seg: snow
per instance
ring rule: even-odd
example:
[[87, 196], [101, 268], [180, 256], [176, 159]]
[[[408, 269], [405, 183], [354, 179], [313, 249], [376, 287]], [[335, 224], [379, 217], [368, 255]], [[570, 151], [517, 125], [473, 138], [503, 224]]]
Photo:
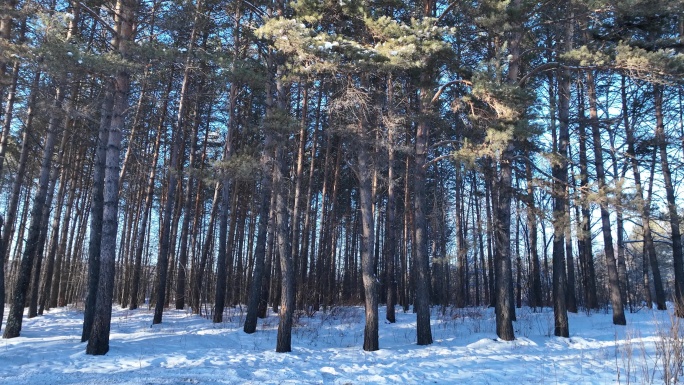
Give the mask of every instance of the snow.
[[20, 338], [0, 339], [0, 384], [360, 384], [453, 384], [458, 383], [481, 384], [507, 383], [528, 384], [613, 383], [628, 382], [662, 382], [662, 359], [656, 346], [662, 333], [670, 332], [671, 313], [645, 309], [627, 316], [628, 326], [613, 326], [611, 315], [605, 312], [569, 314], [571, 335], [569, 339], [553, 337], [553, 312], [549, 309], [536, 313], [527, 308], [517, 310], [518, 320], [514, 324], [517, 340], [509, 342], [496, 339], [493, 309], [482, 308], [433, 310], [432, 321], [433, 345], [417, 346], [415, 342], [415, 315], [397, 308], [397, 324], [380, 324], [380, 351], [364, 352], [361, 348], [363, 340], [363, 309], [359, 307], [336, 307], [309, 317], [302, 315], [295, 320], [292, 353], [275, 353], [278, 315], [271, 314], [264, 320], [260, 320], [257, 332], [249, 336], [242, 331], [245, 312], [239, 308], [226, 310], [224, 323], [217, 324], [183, 310], [166, 310], [162, 324], [151, 326], [152, 310], [144, 309], [133, 311], [114, 309], [111, 327], [110, 352], [104, 356], [89, 356], [84, 353], [85, 345], [80, 342], [82, 312], [72, 307], [52, 310], [43, 316], [24, 320]]

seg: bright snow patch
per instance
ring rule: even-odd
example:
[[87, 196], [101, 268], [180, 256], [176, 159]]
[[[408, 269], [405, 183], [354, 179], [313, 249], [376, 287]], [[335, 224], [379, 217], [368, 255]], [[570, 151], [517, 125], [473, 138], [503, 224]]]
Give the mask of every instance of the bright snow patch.
[[184, 311], [167, 310], [160, 325], [151, 326], [152, 310], [127, 311], [116, 308], [113, 313], [110, 350], [107, 356], [85, 356], [85, 344], [80, 343], [82, 313], [73, 309], [54, 309], [44, 316], [24, 320], [20, 338], [0, 340], [0, 384], [264, 384], [392, 384], [486, 384], [497, 383], [538, 384], [649, 382], [651, 376], [656, 383], [662, 382], [662, 362], [657, 362], [659, 334], [670, 330], [671, 320], [669, 313], [645, 310], [627, 315], [628, 327], [612, 326], [611, 314], [570, 314], [571, 339], [553, 337], [553, 314], [549, 308], [538, 314], [526, 308], [518, 309], [515, 327], [517, 340], [508, 342], [496, 339], [493, 310], [481, 308], [457, 309], [440, 312], [435, 309], [432, 316], [433, 345], [418, 347], [415, 343], [415, 315], [397, 309], [397, 324], [382, 322], [380, 326], [380, 351], [363, 352], [363, 309], [359, 307], [340, 307], [308, 317], [303, 315], [296, 320], [293, 332], [293, 353], [280, 354], [274, 351], [278, 324], [276, 314], [260, 321], [257, 332], [252, 335], [243, 334], [244, 311], [229, 308], [224, 316], [225, 323], [217, 324]]

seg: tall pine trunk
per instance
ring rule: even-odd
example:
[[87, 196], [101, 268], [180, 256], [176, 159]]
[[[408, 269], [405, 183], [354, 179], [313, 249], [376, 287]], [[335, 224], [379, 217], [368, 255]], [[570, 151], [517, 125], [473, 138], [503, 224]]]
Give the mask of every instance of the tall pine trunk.
[[[114, 89], [114, 100], [111, 123], [107, 143], [105, 173], [104, 177], [102, 231], [100, 262], [100, 275], [97, 289], [95, 311], [92, 328], [85, 354], [98, 355], [106, 354], [109, 350], [109, 337], [111, 318], [115, 271], [116, 244], [118, 225], [119, 182], [120, 164], [120, 149], [127, 108], [130, 85], [130, 75], [125, 67], [118, 70], [112, 85]], [[136, 0], [118, 0], [116, 11], [116, 32], [112, 44], [123, 58], [127, 57], [130, 43], [133, 38], [137, 4]]]
[[[620, 290], [618, 274], [611, 230], [610, 216], [607, 203], [603, 200], [600, 204], [601, 220], [605, 255], [609, 282], [610, 294], [613, 310], [613, 323], [617, 325], [625, 325], [626, 321], [624, 313], [624, 307]], [[600, 194], [606, 194], [606, 189], [603, 155], [603, 149], [601, 143], [600, 123], [598, 119], [597, 101], [596, 96], [595, 83], [593, 74], [590, 70], [587, 74], [587, 88], [589, 101], [590, 119], [594, 149], [596, 176], [598, 186]]]
[[663, 85], [654, 85], [654, 99], [656, 122], [655, 133], [655, 137], [659, 152], [662, 172], [667, 201], [673, 252], [672, 256], [675, 279], [674, 297], [675, 307], [675, 312], [678, 317], [684, 317], [684, 261], [682, 251], [682, 238], [680, 228], [680, 222], [678, 214], [673, 181], [668, 158], [663, 113]]

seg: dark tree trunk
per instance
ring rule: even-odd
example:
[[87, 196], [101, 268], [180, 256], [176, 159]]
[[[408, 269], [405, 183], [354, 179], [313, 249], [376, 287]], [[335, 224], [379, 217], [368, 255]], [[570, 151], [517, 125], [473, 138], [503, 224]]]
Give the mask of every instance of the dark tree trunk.
[[[61, 266], [65, 250], [66, 242], [74, 204], [76, 195], [76, 189], [80, 168], [84, 165], [85, 149], [78, 155], [80, 160], [76, 162], [76, 166], [71, 170], [70, 185], [66, 202], [66, 210], [60, 230], [58, 222], [53, 222], [53, 232], [50, 250], [49, 251], [48, 264], [46, 272], [44, 288], [41, 296], [40, 305], [38, 313], [42, 315], [44, 310], [53, 306], [51, 302], [54, 292], [55, 304], [56, 307], [56, 294], [59, 289], [59, 279], [61, 275]], [[56, 234], [59, 230], [59, 235]]]
[[[565, 236], [570, 224], [569, 212], [567, 211], [568, 193], [567, 183], [568, 179], [569, 112], [570, 88], [570, 75], [568, 70], [562, 70], [560, 74], [558, 100], [559, 105], [558, 110], [559, 123], [557, 141], [554, 145], [556, 152], [556, 158], [552, 165], [553, 187], [553, 221], [554, 233], [552, 258], [553, 274], [554, 336], [569, 337], [569, 329], [567, 315], [567, 278], [565, 254]], [[571, 18], [567, 23], [564, 44], [567, 51], [571, 49], [571, 38], [573, 30]]]
[[[415, 249], [415, 273], [416, 277], [414, 309], [417, 317], [417, 345], [428, 345], [433, 343], [430, 321], [430, 297], [429, 288], [430, 276], [426, 214], [427, 209], [426, 194], [426, 170], [429, 129], [429, 124], [425, 121], [419, 121], [417, 125], [415, 144], [413, 187], [415, 197], [414, 205], [415, 241], [413, 245]], [[421, 98], [430, 100], [426, 94], [429, 90], [425, 89], [421, 91]]]
[[396, 184], [394, 172], [395, 152], [392, 146], [394, 139], [393, 128], [390, 128], [390, 132], [388, 140], [390, 144], [388, 164], [388, 193], [386, 209], [385, 238], [384, 244], [385, 250], [387, 290], [386, 311], [386, 320], [391, 323], [396, 323], [395, 306], [397, 302], [397, 284], [395, 267], [396, 263], [397, 242], [396, 235], [397, 231], [396, 214]]
[[[112, 85], [114, 89], [114, 100], [111, 122], [107, 144], [103, 197], [103, 213], [100, 270], [100, 277], [97, 290], [95, 310], [92, 329], [86, 350], [86, 354], [95, 355], [102, 355], [107, 353], [109, 349], [109, 337], [111, 318], [115, 270], [116, 244], [118, 225], [119, 179], [120, 169], [120, 150], [124, 120], [124, 116], [127, 110], [130, 84], [130, 74], [124, 69], [120, 69], [117, 74]], [[133, 0], [118, 0], [116, 14], [116, 35], [114, 39], [115, 47], [122, 56], [126, 59], [130, 42], [133, 39], [137, 2]]]
[[359, 137], [365, 143], [359, 143], [357, 150], [357, 167], [356, 174], [358, 180], [359, 196], [359, 204], [362, 228], [360, 249], [361, 255], [361, 267], [364, 292], [365, 312], [365, 322], [363, 351], [374, 351], [379, 349], [378, 326], [379, 328], [377, 279], [375, 273], [373, 253], [375, 236], [374, 229], [372, 178], [373, 170], [367, 146], [367, 123], [359, 123], [360, 128]]
[[58, 155], [50, 175], [50, 180], [46, 199], [43, 210], [41, 226], [33, 269], [33, 278], [31, 279], [30, 294], [28, 310], [28, 318], [32, 318], [38, 316], [38, 301], [42, 264], [44, 258], [46, 241], [48, 230], [48, 225], [54, 194], [55, 187], [61, 171], [62, 178], [57, 205], [59, 206], [55, 215], [55, 220], [58, 225], [61, 214], [61, 208], [64, 191], [64, 187], [66, 180], [66, 169], [62, 169], [64, 154], [66, 150], [67, 139], [69, 138], [68, 132], [69, 126], [62, 132], [62, 139], [58, 151]]
[[511, 259], [510, 227], [511, 219], [512, 179], [512, 144], [509, 144], [500, 161], [500, 176], [493, 187], [497, 194], [493, 197], [494, 205], [494, 230], [493, 235], [495, 244], [494, 251], [495, 279], [495, 294], [496, 298], [495, 307], [497, 336], [505, 341], [510, 341], [515, 339], [513, 327], [513, 313], [512, 295], [513, 289]]
[[287, 199], [284, 189], [283, 175], [287, 172], [287, 166], [283, 159], [282, 148], [276, 149], [276, 167], [274, 183], [274, 188], [277, 194], [276, 203], [276, 214], [278, 246], [278, 250], [280, 257], [281, 283], [281, 297], [279, 315], [280, 316], [277, 337], [276, 352], [291, 352], [291, 332], [293, 320], [293, 314], [295, 302], [294, 283], [294, 273], [291, 249], [288, 212], [287, 205]]
[[81, 342], [87, 341], [91, 334], [98, 287], [100, 267], [100, 255], [103, 220], [103, 197], [106, 157], [106, 148], [112, 117], [112, 112], [114, 100], [114, 93], [110, 90], [106, 90], [105, 97], [102, 105], [99, 132], [95, 154], [92, 194], [92, 200], [90, 210], [90, 232], [88, 254], [88, 280]]
[[29, 143], [29, 138], [32, 134], [33, 121], [41, 73], [37, 72], [34, 77], [31, 87], [31, 93], [28, 101], [27, 114], [23, 130], [21, 152], [15, 178], [12, 185], [12, 189], [10, 197], [10, 201], [5, 212], [5, 221], [6, 225], [0, 241], [0, 327], [1, 327], [4, 314], [5, 294], [5, 262], [8, 258], [9, 254], [8, 252], [15, 221], [18, 209], [18, 205], [27, 165], [30, 148]]
[[[43, 148], [43, 153], [39, 181], [39, 189], [35, 197], [31, 213], [31, 219], [28, 234], [19, 272], [14, 291], [14, 296], [3, 335], [3, 338], [14, 338], [20, 335], [23, 318], [23, 312], [30, 281], [34, 259], [38, 245], [42, 221], [47, 219], [43, 218], [43, 211], [48, 192], [53, 153], [58, 134], [58, 128], [62, 119], [59, 112], [51, 115], [48, 125], [46, 138]], [[61, 111], [64, 95], [61, 85], [57, 90], [53, 107], [53, 111]]]
[[266, 142], [261, 157], [261, 169], [262, 173], [261, 184], [259, 214], [259, 221], [257, 227], [257, 231], [256, 248], [254, 254], [254, 265], [247, 309], [247, 313], [243, 329], [245, 333], [251, 334], [256, 331], [259, 304], [262, 297], [262, 290], [265, 262], [266, 249], [271, 197], [272, 191], [272, 181], [277, 171], [270, 172], [272, 165], [273, 157], [271, 151], [273, 151], [273, 141], [271, 135], [266, 134]]

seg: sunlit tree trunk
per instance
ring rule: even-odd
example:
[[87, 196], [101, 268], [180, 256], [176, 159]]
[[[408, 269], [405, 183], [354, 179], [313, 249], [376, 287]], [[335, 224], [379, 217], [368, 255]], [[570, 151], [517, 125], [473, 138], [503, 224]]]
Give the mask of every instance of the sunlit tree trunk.
[[684, 317], [684, 262], [682, 250], [682, 241], [679, 216], [677, 210], [674, 186], [667, 151], [667, 140], [665, 135], [665, 131], [663, 113], [663, 86], [655, 84], [653, 87], [656, 123], [655, 132], [655, 137], [659, 152], [668, 208], [670, 226], [673, 252], [672, 256], [675, 279], [674, 297], [675, 305], [675, 312], [678, 317]]

